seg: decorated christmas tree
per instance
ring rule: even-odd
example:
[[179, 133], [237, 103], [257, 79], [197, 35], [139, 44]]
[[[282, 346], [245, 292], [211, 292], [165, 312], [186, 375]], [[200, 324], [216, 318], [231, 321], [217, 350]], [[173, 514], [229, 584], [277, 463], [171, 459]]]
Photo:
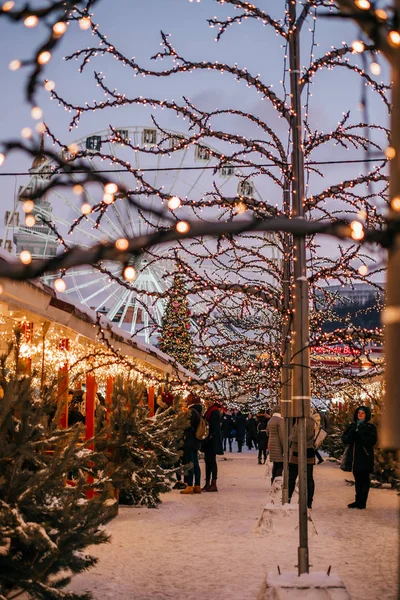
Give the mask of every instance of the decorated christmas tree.
[[85, 442], [79, 425], [66, 429], [59, 428], [59, 413], [47, 410], [55, 390], [48, 390], [40, 395], [29, 377], [6, 369], [7, 356], [1, 358], [0, 429], [0, 598], [18, 598], [86, 600], [90, 595], [62, 591], [74, 575], [86, 570], [97, 562], [96, 558], [84, 552], [86, 547], [107, 541], [108, 537], [102, 526], [115, 515], [116, 502], [100, 492], [107, 487], [96, 478], [96, 472], [101, 472], [103, 458]]
[[167, 354], [174, 358], [183, 366], [189, 370], [193, 371], [195, 367], [194, 352], [194, 347], [190, 327], [190, 312], [183, 278], [181, 274], [177, 273], [174, 277], [173, 284], [170, 290], [169, 299], [164, 312], [162, 323], [162, 329], [160, 341], [160, 349]]
[[143, 393], [141, 384], [135, 381], [125, 382], [121, 378], [114, 383], [113, 406], [110, 418], [110, 430], [108, 443], [109, 464], [106, 470], [109, 474], [115, 489], [119, 491], [120, 503], [134, 505], [143, 505], [153, 508], [160, 502], [160, 494], [170, 490], [171, 482], [174, 477], [181, 452], [180, 449], [183, 430], [187, 425], [186, 416], [177, 406], [171, 407], [149, 419], [147, 404], [142, 403]]

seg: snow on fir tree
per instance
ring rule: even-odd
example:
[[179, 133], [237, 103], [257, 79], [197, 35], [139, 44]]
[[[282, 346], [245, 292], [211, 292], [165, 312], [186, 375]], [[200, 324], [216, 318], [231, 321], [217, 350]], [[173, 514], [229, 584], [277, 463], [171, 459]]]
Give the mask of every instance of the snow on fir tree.
[[[41, 393], [34, 389], [30, 378], [15, 372], [7, 372], [5, 368], [6, 357], [1, 357], [2, 369], [0, 403], [0, 598], [28, 598], [43, 600], [87, 600], [91, 595], [63, 591], [74, 575], [82, 572], [95, 565], [98, 560], [84, 551], [88, 546], [106, 542], [108, 538], [103, 527], [116, 513], [115, 500], [107, 497], [104, 483], [96, 479], [96, 471], [103, 468], [101, 455], [93, 451], [82, 438], [82, 430], [78, 425], [68, 429], [59, 429], [59, 411], [54, 412], [51, 399], [55, 397], [58, 388]], [[96, 486], [97, 492], [92, 499], [87, 498], [90, 486]], [[94, 483], [87, 485], [87, 474], [92, 474]]]
[[162, 321], [162, 328], [159, 347], [162, 351], [175, 359], [183, 366], [189, 370], [193, 371], [195, 367], [194, 352], [194, 346], [192, 336], [190, 329], [190, 313], [184, 281], [181, 273], [176, 273], [174, 277], [172, 286], [169, 291], [169, 299], [166, 306]]
[[187, 425], [187, 415], [181, 411], [178, 405], [171, 406], [162, 412], [150, 418], [143, 384], [134, 380], [127, 382], [121, 378], [115, 381], [113, 393], [109, 437], [105, 443], [108, 449], [109, 464], [106, 471], [109, 475], [113, 485], [119, 492], [119, 503], [133, 505], [144, 505], [150, 508], [156, 507], [160, 502], [160, 494], [169, 491], [178, 467], [180, 457], [182, 453], [180, 449], [184, 429]]

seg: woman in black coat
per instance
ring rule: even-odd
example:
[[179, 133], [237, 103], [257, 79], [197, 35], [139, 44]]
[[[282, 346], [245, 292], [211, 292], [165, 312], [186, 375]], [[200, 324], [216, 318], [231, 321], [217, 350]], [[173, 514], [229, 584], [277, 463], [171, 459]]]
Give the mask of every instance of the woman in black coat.
[[202, 490], [208, 492], [218, 492], [217, 485], [218, 470], [217, 466], [216, 455], [222, 455], [224, 454], [222, 442], [221, 429], [221, 417], [220, 413], [221, 405], [215, 401], [207, 410], [204, 417], [209, 424], [209, 435], [207, 439], [203, 441], [201, 446], [204, 456], [206, 471], [206, 482]]
[[342, 437], [343, 443], [348, 444], [349, 461], [352, 466], [352, 470], [355, 481], [355, 501], [348, 505], [349, 508], [365, 509], [370, 487], [370, 475], [373, 471], [374, 465], [374, 452], [373, 448], [377, 441], [377, 431], [375, 425], [369, 422], [371, 417], [371, 412], [368, 406], [360, 406], [355, 410], [353, 421], [347, 428]]
[[267, 457], [268, 439], [268, 435], [267, 428], [268, 423], [266, 417], [260, 415], [257, 420], [257, 431], [256, 436], [258, 451], [258, 464], [262, 464], [262, 457], [264, 465]]
[[[190, 414], [190, 419], [189, 426], [184, 430], [183, 447], [183, 464], [188, 465], [190, 462], [193, 466], [187, 471], [184, 477], [184, 481], [186, 484], [186, 488], [179, 493], [186, 494], [201, 493], [200, 482], [201, 484], [201, 473], [199, 464], [198, 453], [201, 444], [200, 440], [196, 438], [196, 431], [199, 424], [202, 411], [202, 405], [197, 403], [188, 405], [188, 410]], [[193, 484], [193, 477], [194, 479], [194, 487]]]
[[238, 452], [242, 452], [243, 441], [244, 441], [246, 429], [246, 418], [244, 414], [240, 411], [239, 410], [236, 416], [236, 440], [238, 444]]

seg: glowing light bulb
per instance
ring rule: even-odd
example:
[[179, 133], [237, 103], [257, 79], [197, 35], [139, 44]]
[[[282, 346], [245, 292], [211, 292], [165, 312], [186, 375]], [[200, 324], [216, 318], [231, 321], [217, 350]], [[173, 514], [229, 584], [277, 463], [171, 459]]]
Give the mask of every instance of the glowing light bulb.
[[67, 287], [65, 282], [64, 279], [60, 278], [59, 278], [54, 281], [54, 287], [56, 291], [61, 292], [61, 293], [65, 291]]
[[37, 106], [36, 106], [31, 109], [31, 115], [33, 119], [37, 120], [41, 118], [43, 114], [43, 112], [41, 108]]
[[379, 75], [381, 73], [381, 69], [380, 65], [376, 62], [372, 62], [370, 65], [370, 69], [371, 73], [375, 75]]
[[365, 10], [369, 10], [371, 7], [369, 0], [355, 0], [355, 5], [360, 9]]
[[3, 287], [4, 286], [0, 285], [0, 296], [3, 292]]
[[128, 281], [132, 281], [135, 279], [136, 275], [136, 270], [131, 266], [126, 266], [123, 271], [123, 275], [124, 279]]
[[21, 262], [26, 265], [31, 263], [32, 259], [31, 253], [27, 250], [23, 250], [20, 254], [19, 257]]
[[25, 213], [29, 213], [33, 210], [34, 206], [34, 202], [31, 200], [29, 199], [24, 201], [22, 208]]
[[51, 80], [46, 80], [44, 86], [44, 88], [48, 91], [52, 91], [55, 87], [55, 82]]
[[81, 30], [88, 30], [91, 26], [91, 21], [89, 17], [83, 17], [83, 18], [79, 20], [79, 26]]
[[247, 205], [243, 202], [239, 202], [235, 204], [235, 211], [237, 214], [241, 214], [247, 211]]
[[108, 205], [112, 204], [114, 201], [114, 196], [113, 194], [105, 193], [103, 196], [103, 202]]
[[11, 71], [15, 71], [19, 69], [21, 66], [21, 61], [17, 59], [13, 60], [9, 63], [9, 68]]
[[391, 46], [395, 47], [399, 47], [400, 45], [400, 32], [395, 30], [393, 30], [389, 32], [388, 37], [388, 41]]
[[104, 192], [107, 194], [114, 194], [118, 191], [118, 187], [115, 183], [109, 182], [111, 183], [107, 183], [104, 187]]
[[61, 36], [66, 32], [67, 28], [67, 26], [65, 22], [61, 21], [56, 23], [53, 25], [53, 33], [56, 37], [60, 37]]
[[92, 212], [92, 208], [88, 201], [86, 201], [81, 204], [81, 210], [82, 214], [86, 215], [91, 213]]
[[83, 186], [79, 184], [75, 184], [72, 189], [73, 193], [77, 195], [78, 195], [82, 194], [84, 190]]
[[363, 51], [365, 47], [364, 43], [360, 40], [357, 40], [353, 41], [351, 46], [354, 52], [359, 53], [363, 52]]
[[35, 125], [35, 127], [36, 131], [41, 134], [45, 132], [46, 131], [46, 127], [44, 123], [42, 122], [40, 122]]
[[190, 229], [190, 224], [185, 221], [179, 221], [176, 225], [176, 230], [180, 233], [187, 233]]
[[32, 137], [32, 131], [30, 128], [26, 127], [21, 130], [21, 134], [23, 138], [28, 139]]
[[48, 51], [44, 51], [40, 53], [37, 58], [37, 62], [42, 65], [46, 64], [50, 61], [51, 57], [51, 53]]
[[395, 196], [391, 201], [390, 203], [391, 207], [394, 211], [399, 212], [400, 210], [400, 196]]
[[363, 239], [364, 237], [364, 229], [363, 224], [357, 221], [354, 221], [350, 223], [351, 234], [350, 232], [350, 234], [352, 239], [356, 240], [358, 241]]
[[14, 1], [11, 0], [6, 2], [2, 5], [2, 11], [5, 12], [11, 11], [15, 4]]
[[384, 153], [387, 159], [392, 160], [396, 155], [396, 151], [394, 147], [389, 146], [389, 147], [385, 149]]
[[180, 207], [181, 206], [181, 202], [180, 198], [176, 196], [172, 196], [168, 201], [168, 207], [170, 210], [174, 210]]
[[115, 247], [119, 250], [124, 251], [128, 249], [129, 245], [129, 241], [125, 238], [121, 238], [115, 241]]
[[0, 166], [2, 166], [5, 160], [5, 155], [1, 153], [0, 154]]
[[358, 273], [363, 276], [367, 275], [369, 270], [367, 266], [365, 265], [361, 265], [358, 269]]
[[386, 21], [388, 19], [388, 15], [386, 11], [383, 9], [375, 9], [375, 14], [378, 19], [382, 21]]
[[39, 21], [38, 17], [35, 15], [30, 15], [24, 19], [24, 25], [28, 28], [32, 28], [36, 27]]
[[32, 214], [28, 214], [25, 218], [25, 225], [28, 227], [33, 227], [36, 223], [36, 219], [34, 215]]
[[71, 155], [75, 155], [78, 154], [79, 150], [79, 146], [76, 143], [72, 143], [67, 147], [69, 152]]

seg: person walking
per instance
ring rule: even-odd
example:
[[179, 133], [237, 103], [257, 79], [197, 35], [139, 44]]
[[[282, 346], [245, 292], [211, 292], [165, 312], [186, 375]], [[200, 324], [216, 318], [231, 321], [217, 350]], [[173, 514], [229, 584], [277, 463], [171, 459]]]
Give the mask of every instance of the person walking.
[[229, 451], [232, 452], [232, 439], [233, 441], [232, 430], [233, 424], [232, 415], [229, 413], [223, 413], [221, 420], [221, 432], [223, 443], [223, 450], [226, 451], [227, 447], [227, 440], [229, 445]]
[[250, 412], [247, 417], [246, 424], [246, 444], [249, 450], [251, 450], [253, 446], [257, 449], [257, 424], [256, 420]]
[[257, 418], [257, 423], [256, 436], [258, 452], [258, 464], [266, 464], [268, 441], [268, 437], [267, 428], [268, 424], [266, 416], [261, 414]]
[[246, 426], [246, 418], [244, 414], [239, 410], [236, 416], [236, 439], [238, 446], [238, 452], [242, 452], [243, 443], [245, 438]]
[[221, 417], [220, 413], [221, 405], [215, 401], [210, 403], [204, 416], [204, 417], [209, 424], [209, 437], [202, 442], [201, 447], [204, 454], [205, 467], [206, 471], [205, 484], [201, 491], [210, 492], [218, 492], [217, 484], [218, 470], [216, 456], [224, 454], [221, 433]]
[[[314, 446], [315, 422], [311, 415], [306, 418], [306, 437], [307, 459], [307, 507], [311, 510], [314, 496], [315, 486], [313, 476], [313, 469], [315, 462], [315, 450]], [[288, 486], [289, 504], [293, 494], [298, 473], [298, 425], [296, 421], [289, 439], [290, 443], [289, 466], [289, 479]]]
[[284, 440], [285, 431], [284, 420], [280, 412], [280, 406], [278, 405], [272, 410], [272, 417], [269, 419], [267, 427], [268, 441], [268, 448], [270, 459], [273, 464], [271, 483], [272, 484], [275, 478], [282, 475], [283, 471], [283, 462]]
[[370, 475], [373, 471], [374, 467], [374, 447], [377, 442], [377, 430], [374, 424], [370, 423], [371, 415], [371, 411], [369, 407], [365, 406], [360, 406], [354, 411], [353, 422], [349, 424], [342, 436], [343, 443], [348, 444], [348, 451], [350, 455], [348, 459], [351, 465], [355, 481], [355, 501], [347, 505], [350, 508], [365, 509], [369, 493], [370, 485]]
[[[186, 487], [179, 493], [184, 494], [197, 494], [201, 493], [201, 473], [198, 456], [198, 451], [201, 445], [201, 441], [196, 438], [196, 431], [199, 424], [202, 411], [202, 407], [200, 400], [191, 395], [188, 398], [189, 405], [187, 407], [190, 414], [189, 421], [189, 426], [184, 430], [183, 443], [183, 464], [187, 466], [190, 462], [192, 467], [185, 473], [184, 480]], [[194, 478], [194, 487], [193, 485]]]

